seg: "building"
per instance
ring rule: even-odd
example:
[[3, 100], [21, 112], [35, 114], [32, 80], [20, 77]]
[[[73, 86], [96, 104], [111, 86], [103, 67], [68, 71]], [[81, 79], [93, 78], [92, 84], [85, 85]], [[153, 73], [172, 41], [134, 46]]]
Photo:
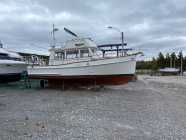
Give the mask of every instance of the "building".
[[18, 52], [23, 58], [24, 61], [29, 65], [42, 65], [40, 66], [44, 65], [48, 65], [49, 61], [49, 56], [47, 55], [36, 54], [28, 53]]

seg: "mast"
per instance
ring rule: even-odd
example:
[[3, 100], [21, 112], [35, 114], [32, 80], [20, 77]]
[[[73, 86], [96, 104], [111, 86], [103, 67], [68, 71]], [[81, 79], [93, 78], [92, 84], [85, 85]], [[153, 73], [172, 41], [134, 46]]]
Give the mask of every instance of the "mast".
[[55, 25], [53, 24], [52, 34], [53, 36], [53, 46], [51, 47], [55, 48], [55, 34], [54, 29]]
[[56, 44], [55, 32], [59, 30], [57, 27], [56, 29], [54, 24], [53, 23], [53, 28], [51, 33], [52, 35], [53, 42], [52, 43], [52, 48], [55, 48]]

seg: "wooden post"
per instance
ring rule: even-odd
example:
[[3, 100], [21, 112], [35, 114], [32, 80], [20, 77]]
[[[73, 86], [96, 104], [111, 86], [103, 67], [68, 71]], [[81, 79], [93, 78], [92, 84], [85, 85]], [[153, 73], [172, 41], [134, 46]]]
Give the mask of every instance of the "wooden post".
[[63, 79], [62, 81], [62, 88], [63, 92], [65, 88], [65, 83]]
[[95, 89], [97, 85], [96, 81], [96, 77], [94, 80], [94, 87]]

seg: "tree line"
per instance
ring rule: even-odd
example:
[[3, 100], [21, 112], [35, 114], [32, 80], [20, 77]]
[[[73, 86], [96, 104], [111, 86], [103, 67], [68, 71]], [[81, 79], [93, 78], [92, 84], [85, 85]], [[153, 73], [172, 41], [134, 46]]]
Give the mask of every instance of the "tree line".
[[183, 53], [181, 51], [177, 54], [177, 56], [175, 52], [171, 53], [168, 53], [164, 55], [162, 52], [159, 53], [157, 58], [153, 57], [151, 61], [141, 61], [137, 62], [137, 69], [142, 69], [157, 70], [161, 68], [170, 67], [172, 67], [180, 69], [181, 67], [181, 60], [183, 65], [183, 70], [186, 70], [186, 56], [184, 57], [183, 58]]

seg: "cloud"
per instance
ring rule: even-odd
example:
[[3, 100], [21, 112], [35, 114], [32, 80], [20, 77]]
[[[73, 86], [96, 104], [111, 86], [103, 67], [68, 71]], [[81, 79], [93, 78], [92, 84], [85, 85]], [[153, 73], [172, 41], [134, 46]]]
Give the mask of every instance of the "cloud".
[[185, 46], [186, 42], [185, 38], [186, 34], [186, 27], [185, 29], [186, 21], [186, 2], [183, 0], [155, 0], [157, 1], [141, 0], [138, 1], [134, 0], [93, 0], [74, 0], [31, 0], [0, 0], [0, 38], [8, 48], [17, 50], [18, 51], [23, 51], [21, 50], [36, 52], [36, 51], [47, 52], [50, 42], [50, 34], [53, 22], [61, 30], [55, 34], [59, 43], [64, 42], [72, 37], [63, 32], [63, 27], [68, 27], [78, 34], [83, 37], [91, 37], [99, 44], [120, 42], [120, 34], [113, 30], [106, 29], [106, 26], [110, 25], [118, 27], [122, 32], [124, 30], [125, 40], [128, 44], [128, 46], [138, 50], [139, 49], [145, 52], [146, 56], [149, 58], [156, 55], [159, 51], [163, 51], [164, 53], [172, 51], [176, 48], [182, 49], [186, 55], [186, 48]]

